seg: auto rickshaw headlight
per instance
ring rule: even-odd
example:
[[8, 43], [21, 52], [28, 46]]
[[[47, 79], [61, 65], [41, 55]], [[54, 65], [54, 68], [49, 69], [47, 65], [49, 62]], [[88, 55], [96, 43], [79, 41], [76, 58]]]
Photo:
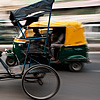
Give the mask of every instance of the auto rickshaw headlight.
[[9, 49], [5, 49], [5, 52], [10, 53], [11, 53], [11, 50]]
[[18, 44], [19, 47], [22, 47], [24, 45], [22, 44]]

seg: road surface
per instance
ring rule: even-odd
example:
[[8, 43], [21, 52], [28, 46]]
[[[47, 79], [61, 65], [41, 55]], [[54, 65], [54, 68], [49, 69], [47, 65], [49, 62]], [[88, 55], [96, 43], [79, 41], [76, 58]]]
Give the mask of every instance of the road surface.
[[[89, 64], [85, 64], [85, 66], [83, 70], [82, 71], [82, 72], [75, 73], [68, 71], [69, 70], [65, 67], [59, 66], [61, 67], [57, 69], [57, 70], [60, 76], [61, 80], [61, 86], [59, 91], [55, 96], [48, 100], [100, 100], [100, 52], [93, 52], [89, 53], [89, 56], [92, 61], [93, 62]], [[31, 100], [31, 98], [26, 95], [23, 90], [21, 84], [21, 80], [8, 80], [6, 81], [0, 81], [0, 98], [2, 98], [2, 100]], [[3, 70], [1, 65], [0, 64], [1, 70]], [[5, 56], [3, 56], [3, 59], [5, 59]]]

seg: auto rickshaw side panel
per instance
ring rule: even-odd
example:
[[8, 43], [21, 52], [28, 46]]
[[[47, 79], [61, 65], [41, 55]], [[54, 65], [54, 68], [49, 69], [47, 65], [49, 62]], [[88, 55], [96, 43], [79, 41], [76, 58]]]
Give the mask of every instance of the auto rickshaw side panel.
[[66, 63], [72, 61], [78, 61], [87, 62], [88, 60], [88, 52], [87, 54], [88, 50], [87, 45], [79, 45], [77, 46], [71, 46], [65, 47], [67, 46], [62, 46], [59, 54], [59, 59], [62, 63]]
[[71, 23], [73, 24], [68, 24], [70, 25], [66, 27], [65, 42], [63, 46], [62, 45], [60, 50], [59, 57], [59, 58], [62, 63], [64, 63], [72, 61], [78, 61], [87, 62], [88, 60], [88, 51], [87, 42], [85, 38], [84, 31], [84, 27], [81, 27], [83, 26], [79, 23], [80, 24], [76, 23]]

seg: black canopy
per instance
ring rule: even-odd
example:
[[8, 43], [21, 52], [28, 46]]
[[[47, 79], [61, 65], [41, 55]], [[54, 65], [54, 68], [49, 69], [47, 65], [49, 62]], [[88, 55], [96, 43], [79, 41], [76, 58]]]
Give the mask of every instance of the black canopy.
[[27, 24], [31, 24], [29, 23], [37, 21], [39, 17], [45, 15], [43, 14], [51, 12], [52, 8], [52, 3], [53, 5], [54, 0], [42, 0], [42, 1], [35, 3], [25, 7], [19, 8], [21, 9], [15, 10], [10, 12], [10, 19], [13, 23], [14, 25], [17, 21], [26, 20], [27, 20]]

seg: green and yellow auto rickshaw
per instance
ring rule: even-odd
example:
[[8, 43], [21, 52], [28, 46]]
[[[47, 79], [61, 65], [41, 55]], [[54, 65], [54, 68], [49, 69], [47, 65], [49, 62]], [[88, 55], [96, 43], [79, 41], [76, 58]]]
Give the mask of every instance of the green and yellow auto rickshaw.
[[[72, 71], [76, 72], [81, 71], [83, 67], [83, 63], [85, 63], [89, 62], [88, 53], [88, 49], [87, 44], [84, 33], [84, 28], [81, 23], [75, 21], [71, 22], [66, 21], [64, 22], [51, 21], [49, 29], [48, 39], [47, 44], [46, 50], [49, 54], [50, 55], [50, 47], [52, 43], [56, 40], [57, 40], [57, 37], [55, 36], [59, 36], [56, 34], [60, 31], [61, 32], [63, 32], [64, 36], [64, 42], [57, 51], [55, 49], [56, 54], [55, 55], [56, 60], [57, 60], [58, 58], [62, 65], [63, 64], [68, 65], [69, 69]], [[16, 62], [23, 63], [25, 55], [22, 51], [23, 49], [24, 51], [27, 46], [27, 41], [24, 39], [18, 37], [22, 36], [20, 33], [19, 36], [14, 39], [13, 46], [13, 52], [8, 53], [7, 55], [8, 55], [6, 60], [7, 64], [13, 66]], [[33, 31], [37, 29], [39, 33], [40, 33], [42, 37], [45, 36], [46, 36], [46, 34], [48, 23], [46, 22], [34, 22], [28, 26], [24, 32], [26, 38], [27, 37], [34, 37], [35, 32]], [[40, 55], [38, 56], [33, 55], [33, 57], [42, 63], [51, 64], [55, 63], [56, 61], [50, 61], [50, 57], [45, 54], [45, 58], [41, 53], [41, 57]], [[30, 51], [36, 52], [33, 50], [35, 50], [34, 46], [36, 47], [37, 45], [42, 49], [44, 47], [45, 43], [45, 39], [43, 40], [42, 38], [41, 42], [43, 43], [35, 44], [38, 42], [36, 41], [32, 43], [31, 42]], [[56, 33], [53, 33], [53, 30], [56, 30]], [[39, 51], [41, 50], [38, 48], [35, 48]], [[11, 59], [11, 63], [10, 61], [9, 59]], [[48, 58], [49, 60], [47, 60]]]
[[[54, 22], [56, 21], [50, 23], [50, 28], [55, 29], [57, 29], [59, 31], [61, 28], [61, 31], [65, 32], [64, 35], [65, 35], [64, 44], [62, 44], [58, 53], [55, 58], [59, 59], [62, 64], [69, 64], [69, 67], [71, 71], [76, 71], [74, 72], [81, 71], [83, 67], [83, 63], [85, 63], [89, 62], [88, 53], [87, 41], [86, 41], [84, 33], [84, 27], [81, 25], [83, 24], [75, 21], [71, 22], [65, 21], [67, 22]], [[31, 27], [47, 27], [47, 23], [45, 22], [37, 22], [39, 23], [34, 23], [29, 26]], [[58, 35], [57, 34], [58, 32], [56, 33], [50, 34], [54, 36], [54, 34]]]

